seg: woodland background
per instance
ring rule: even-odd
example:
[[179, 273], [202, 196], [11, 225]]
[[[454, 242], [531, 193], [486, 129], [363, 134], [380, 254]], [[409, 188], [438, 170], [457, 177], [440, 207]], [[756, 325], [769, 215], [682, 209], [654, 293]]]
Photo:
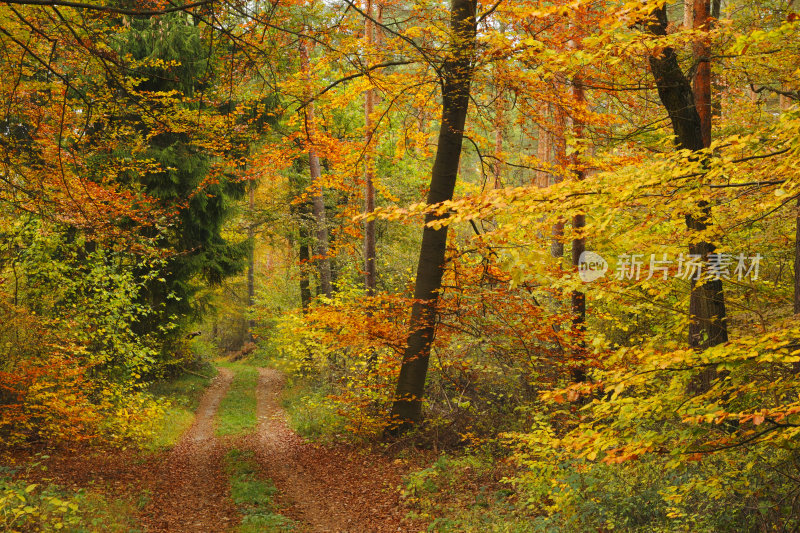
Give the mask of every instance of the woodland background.
[[[387, 1], [127, 0], [117, 2], [6, 0], [0, 4], [0, 431], [5, 447], [133, 446], [148, 440], [174, 405], [153, 393], [153, 384], [195, 371], [221, 353], [280, 368], [290, 378], [289, 412], [297, 429], [323, 441], [347, 440], [402, 455], [425, 449], [430, 462], [406, 478], [404, 493], [415, 512], [441, 530], [559, 531], [797, 531], [800, 526], [800, 238], [800, 33], [794, 0], [636, 1], [613, 0]], [[591, 284], [580, 280], [578, 262], [587, 249], [609, 260], [609, 272]], [[705, 273], [697, 279], [676, 269], [691, 256]], [[619, 265], [630, 254], [640, 254], [641, 277]], [[761, 267], [744, 277], [735, 275], [739, 256]], [[668, 275], [646, 276], [652, 261], [667, 260]], [[726, 269], [709, 270], [721, 258]]]

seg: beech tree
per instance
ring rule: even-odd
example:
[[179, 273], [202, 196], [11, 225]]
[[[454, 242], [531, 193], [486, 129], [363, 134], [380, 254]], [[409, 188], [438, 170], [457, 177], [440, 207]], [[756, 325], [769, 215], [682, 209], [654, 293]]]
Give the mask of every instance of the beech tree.
[[[661, 101], [669, 115], [679, 148], [699, 152], [709, 147], [711, 140], [711, 119], [709, 47], [701, 41], [696, 50], [698, 65], [694, 92], [691, 84], [680, 68], [675, 50], [671, 47], [666, 47], [657, 55], [651, 55], [649, 61]], [[691, 319], [688, 333], [690, 346], [701, 349], [724, 343], [728, 340], [725, 300], [721, 279], [692, 281], [689, 311]], [[708, 261], [709, 254], [714, 253], [715, 247], [706, 237], [711, 221], [711, 208], [705, 200], [699, 200], [696, 212], [685, 214], [686, 225], [696, 235], [689, 247], [689, 253]], [[665, 5], [659, 5], [652, 11], [653, 18], [645, 24], [649, 32], [656, 36], [666, 36], [668, 21]], [[694, 0], [694, 26], [708, 31], [708, 1]], [[705, 374], [702, 379], [707, 381], [710, 376]], [[701, 95], [697, 100], [694, 94]], [[709, 387], [707, 382], [702, 387]]]
[[[469, 101], [477, 29], [476, 14], [477, 2], [473, 0], [452, 0], [451, 4], [449, 44], [446, 58], [441, 68], [441, 84], [442, 106], [438, 141], [427, 201], [428, 205], [435, 205], [452, 199], [457, 178]], [[425, 220], [416, 277], [409, 335], [397, 384], [392, 414], [399, 421], [401, 430], [420, 420], [430, 351], [435, 331], [436, 309], [444, 271], [448, 229], [444, 215], [427, 214]]]

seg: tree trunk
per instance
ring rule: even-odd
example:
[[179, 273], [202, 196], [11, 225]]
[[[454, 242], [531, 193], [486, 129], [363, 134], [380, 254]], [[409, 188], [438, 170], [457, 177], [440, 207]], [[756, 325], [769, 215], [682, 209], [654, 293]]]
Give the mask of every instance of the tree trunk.
[[693, 43], [693, 55], [696, 66], [693, 90], [696, 108], [700, 118], [703, 147], [709, 147], [711, 143], [711, 117], [712, 113], [711, 92], [711, 76], [710, 59], [711, 49], [708, 33], [710, 29], [709, 8], [709, 0], [693, 0], [693, 28], [701, 32], [702, 37]]
[[[549, 109], [545, 108], [542, 122], [537, 129], [537, 158], [543, 168], [550, 163], [550, 141], [551, 136], [544, 124], [548, 121], [549, 113]], [[547, 187], [550, 182], [550, 174], [545, 170], [540, 170], [536, 172], [536, 185], [541, 188]]]
[[[365, 168], [365, 204], [364, 211], [367, 216], [375, 211], [374, 165], [374, 146], [373, 142], [374, 130], [372, 115], [374, 111], [375, 97], [375, 90], [371, 87], [366, 90], [364, 107], [365, 119], [365, 150], [364, 154]], [[364, 251], [365, 257], [364, 274], [365, 288], [368, 296], [374, 296], [376, 285], [376, 246], [375, 223], [374, 219], [366, 219], [364, 229]], [[367, 54], [371, 53], [375, 44], [375, 33], [374, 24], [371, 19], [373, 8], [372, 0], [367, 0], [366, 12], [368, 16], [365, 20], [365, 48]]]
[[315, 252], [320, 281], [320, 292], [328, 297], [332, 297], [331, 268], [328, 253], [328, 233], [323, 191], [321, 180], [321, 168], [319, 158], [314, 147], [315, 120], [314, 109], [314, 103], [310, 99], [310, 74], [308, 49], [306, 43], [301, 41], [300, 50], [301, 67], [306, 81], [306, 93], [305, 120], [307, 139], [309, 143], [309, 157], [310, 175], [313, 189], [312, 210], [315, 222], [315, 229], [316, 241]]
[[[555, 131], [552, 145], [554, 161], [559, 169], [566, 164], [566, 146], [565, 139], [566, 119], [564, 109], [559, 105], [557, 105], [554, 112]], [[564, 254], [564, 228], [565, 224], [563, 219], [559, 219], [552, 227], [551, 242], [551, 256], [555, 258], [563, 258]], [[559, 183], [563, 180], [563, 176], [559, 173], [553, 173], [553, 183]]]
[[[649, 60], [660, 98], [668, 113], [680, 148], [697, 151], [707, 147], [706, 141], [710, 139], [710, 135], [704, 135], [704, 127], [709, 127], [711, 122], [704, 124], [696, 106], [691, 85], [681, 70], [674, 50], [667, 46], [659, 56], [651, 56]], [[728, 341], [726, 311], [722, 280], [702, 280], [698, 283], [693, 280], [690, 297], [689, 346], [702, 350]], [[705, 201], [699, 201], [697, 215], [687, 214], [685, 219], [688, 229], [696, 233], [706, 230], [710, 221], [710, 208]], [[668, 21], [665, 6], [660, 6], [653, 11], [653, 18], [648, 25], [648, 31], [657, 36], [665, 36]], [[689, 245], [689, 254], [697, 254], [706, 259], [716, 248], [710, 243], [701, 241]], [[701, 382], [696, 388], [707, 389], [711, 374], [701, 376]]]
[[253, 331], [255, 327], [255, 321], [253, 317], [254, 309], [255, 283], [255, 236], [254, 223], [252, 219], [254, 211], [254, 200], [255, 184], [251, 182], [249, 185], [249, 194], [248, 205], [251, 217], [250, 223], [248, 227], [248, 239], [250, 246], [248, 258], [247, 281], [247, 310], [250, 316], [248, 323], [249, 341], [253, 342], [255, 338]]
[[[398, 380], [392, 414], [393, 420], [399, 424], [392, 431], [398, 433], [406, 430], [421, 419], [422, 401], [431, 347], [435, 329], [435, 314], [443, 278], [448, 225], [436, 229], [427, 224], [448, 216], [427, 214], [425, 221], [417, 271], [409, 334]], [[442, 68], [442, 113], [436, 157], [433, 168], [427, 203], [431, 205], [452, 199], [457, 177], [468, 105], [476, 37], [476, 0], [451, 0], [450, 42], [448, 56]]]
[[503, 131], [505, 116], [503, 103], [502, 99], [498, 99], [495, 104], [496, 108], [495, 127], [495, 145], [494, 149], [495, 153], [495, 162], [493, 166], [494, 181], [493, 188], [496, 189], [502, 188], [502, 182], [501, 175], [503, 168], [503, 164], [500, 155], [502, 151], [504, 138], [504, 131]]
[[[578, 338], [577, 350], [582, 357], [585, 346], [583, 338], [585, 330], [586, 302], [586, 294], [582, 291], [574, 290], [571, 294], [571, 309], [573, 317], [573, 329]], [[572, 265], [577, 269], [582, 255], [586, 248], [585, 238], [583, 234], [586, 223], [584, 212], [573, 216], [572, 224], [575, 237], [572, 242], [571, 253]], [[583, 81], [580, 75], [576, 75], [573, 79], [573, 97], [577, 108], [585, 103], [585, 95]], [[583, 181], [585, 175], [581, 165], [580, 154], [576, 151], [572, 158], [575, 169], [575, 180]], [[581, 382], [586, 381], [587, 376], [585, 367], [581, 364], [572, 368], [572, 378], [574, 382]], [[576, 139], [580, 139], [583, 134], [583, 123], [581, 118], [576, 116], [573, 120], [573, 128]]]
[[800, 197], [797, 201], [796, 226], [796, 237], [794, 263], [794, 292], [793, 309], [795, 314], [800, 314]]
[[308, 308], [312, 297], [308, 272], [307, 270], [310, 259], [309, 247], [308, 243], [310, 236], [303, 222], [301, 222], [299, 233], [299, 259], [301, 267], [300, 280], [299, 279], [301, 302], [301, 306], [304, 313]]

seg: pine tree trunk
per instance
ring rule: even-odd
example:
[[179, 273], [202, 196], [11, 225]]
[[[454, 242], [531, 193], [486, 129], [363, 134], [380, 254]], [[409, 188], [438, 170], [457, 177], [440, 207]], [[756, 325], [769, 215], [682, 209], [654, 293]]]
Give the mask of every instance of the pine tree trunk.
[[[421, 420], [422, 401], [434, 331], [436, 309], [443, 278], [448, 227], [433, 228], [427, 225], [448, 215], [426, 215], [417, 271], [409, 335], [397, 384], [392, 413], [393, 419], [398, 423], [393, 432], [400, 433]], [[442, 68], [442, 114], [437, 149], [427, 202], [430, 205], [452, 199], [457, 177], [463, 138], [463, 132], [468, 109], [470, 85], [472, 77], [476, 35], [476, 0], [451, 0], [451, 37], [448, 56]]]
[[693, 28], [700, 31], [703, 37], [695, 41], [693, 45], [693, 55], [696, 66], [693, 89], [695, 104], [700, 118], [703, 147], [709, 147], [711, 143], [711, 114], [712, 109], [711, 96], [711, 74], [710, 61], [711, 49], [708, 34], [710, 22], [709, 17], [709, 0], [693, 0]]

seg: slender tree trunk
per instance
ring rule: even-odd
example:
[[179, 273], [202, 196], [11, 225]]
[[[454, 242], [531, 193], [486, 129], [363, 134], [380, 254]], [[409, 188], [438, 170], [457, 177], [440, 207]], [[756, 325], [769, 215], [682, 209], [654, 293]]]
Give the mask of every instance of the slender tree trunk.
[[505, 111], [502, 100], [498, 99], [495, 104], [496, 109], [495, 126], [495, 145], [494, 150], [496, 159], [493, 168], [494, 179], [493, 188], [496, 189], [502, 188], [502, 182], [501, 175], [503, 168], [503, 164], [501, 158], [501, 153], [503, 148]]
[[[578, 344], [578, 351], [582, 357], [585, 346], [583, 338], [585, 330], [586, 304], [586, 296], [583, 291], [575, 290], [571, 292], [571, 309], [573, 316], [573, 328], [579, 339]], [[586, 249], [586, 242], [583, 233], [586, 224], [585, 213], [573, 215], [572, 224], [575, 237], [572, 242], [571, 251], [572, 265], [577, 269], [582, 255]], [[583, 80], [579, 74], [573, 78], [573, 96], [576, 108], [581, 108], [585, 101], [585, 94]], [[578, 152], [574, 153], [572, 160], [575, 170], [575, 179], [579, 181], [583, 180], [585, 176], [584, 170], [581, 166], [582, 162]], [[586, 381], [587, 376], [585, 367], [581, 364], [572, 368], [572, 379], [576, 382]], [[579, 116], [573, 116], [573, 128], [574, 134], [577, 139], [583, 138], [583, 122]]]
[[[538, 126], [537, 131], [537, 158], [543, 168], [550, 163], [550, 144], [551, 136], [545, 125], [549, 116], [549, 110], [545, 109], [545, 115], [542, 119], [543, 123]], [[550, 182], [550, 174], [545, 170], [536, 171], [536, 185], [541, 188], [547, 187]]]
[[721, 4], [722, 4], [721, 0], [712, 0], [711, 5], [711, 17], [716, 20], [720, 19], [721, 13]]
[[328, 297], [332, 297], [331, 268], [328, 253], [328, 233], [323, 190], [321, 182], [321, 168], [319, 158], [314, 145], [315, 123], [314, 103], [310, 98], [310, 73], [308, 48], [305, 42], [301, 42], [300, 49], [301, 66], [306, 82], [306, 90], [305, 122], [307, 138], [309, 145], [309, 157], [310, 175], [313, 189], [312, 204], [312, 212], [314, 217], [316, 241], [315, 251], [320, 281], [320, 292]]
[[[675, 51], [667, 46], [658, 56], [651, 56], [649, 60], [660, 98], [668, 113], [680, 148], [697, 151], [707, 147], [706, 141], [710, 139], [710, 131], [704, 131], [704, 127], [709, 128], [710, 122], [703, 122], [696, 106], [691, 85], [680, 68]], [[699, 350], [727, 342], [727, 319], [722, 280], [702, 280], [696, 283], [693, 279], [690, 297], [689, 345]], [[710, 207], [704, 200], [697, 203], [697, 214], [685, 214], [686, 225], [691, 232], [698, 233], [705, 231], [710, 223]], [[652, 35], [665, 36], [668, 21], [665, 6], [660, 6], [653, 11], [653, 18], [647, 26]], [[699, 255], [705, 259], [716, 249], [710, 242], [700, 241], [689, 245], [689, 253]], [[700, 376], [700, 383], [696, 385], [695, 390], [707, 389], [712, 376], [708, 374]]]
[[308, 309], [312, 296], [307, 268], [310, 258], [308, 240], [310, 236], [306, 228], [302, 224], [299, 233], [299, 259], [301, 267], [301, 271], [299, 283], [300, 287], [301, 306], [304, 313]]
[[[254, 307], [255, 285], [255, 229], [252, 219], [248, 227], [248, 239], [250, 246], [248, 258], [247, 281], [247, 309], [250, 316], [248, 321], [249, 341], [253, 342], [255, 338], [254, 335], [255, 321], [253, 317]], [[249, 191], [248, 207], [252, 218], [254, 211], [254, 200], [255, 184], [251, 182], [249, 186]]]
[[795, 314], [800, 314], [800, 197], [797, 201], [796, 224], [796, 236], [794, 262], [794, 292], [793, 309]]
[[[364, 212], [368, 215], [374, 212], [375, 208], [374, 165], [374, 127], [372, 115], [374, 111], [375, 97], [375, 90], [370, 86], [365, 93], [364, 111], [365, 115], [365, 150], [364, 154], [365, 168], [365, 203]], [[364, 249], [365, 259], [364, 272], [365, 288], [368, 296], [374, 296], [376, 287], [376, 244], [375, 223], [374, 219], [366, 219], [364, 230]], [[365, 19], [365, 48], [367, 55], [373, 51], [375, 43], [375, 33], [374, 24], [371, 19], [373, 15], [373, 0], [367, 0], [366, 12], [369, 17]]]
[[[566, 148], [565, 139], [566, 119], [564, 111], [561, 106], [557, 106], [554, 112], [555, 126], [555, 133], [553, 136], [553, 158], [558, 167], [563, 167], [566, 162]], [[564, 229], [565, 223], [563, 219], [559, 219], [554, 225], [552, 229], [551, 240], [551, 256], [555, 258], [563, 258], [564, 254]], [[559, 183], [563, 180], [563, 176], [559, 173], [554, 173], [552, 183]]]
[[[397, 384], [392, 415], [397, 424], [394, 432], [402, 432], [421, 419], [422, 401], [431, 347], [435, 330], [435, 315], [444, 269], [448, 225], [435, 229], [428, 224], [448, 216], [427, 214], [425, 221], [417, 271], [409, 335]], [[427, 203], [431, 205], [452, 199], [457, 177], [463, 138], [463, 132], [468, 109], [470, 84], [472, 78], [476, 36], [476, 0], [451, 0], [450, 42], [448, 55], [442, 67], [442, 113], [436, 157], [433, 168]]]
[[683, 26], [685, 29], [689, 29], [693, 28], [693, 9], [694, 0], [684, 0], [683, 19]]

